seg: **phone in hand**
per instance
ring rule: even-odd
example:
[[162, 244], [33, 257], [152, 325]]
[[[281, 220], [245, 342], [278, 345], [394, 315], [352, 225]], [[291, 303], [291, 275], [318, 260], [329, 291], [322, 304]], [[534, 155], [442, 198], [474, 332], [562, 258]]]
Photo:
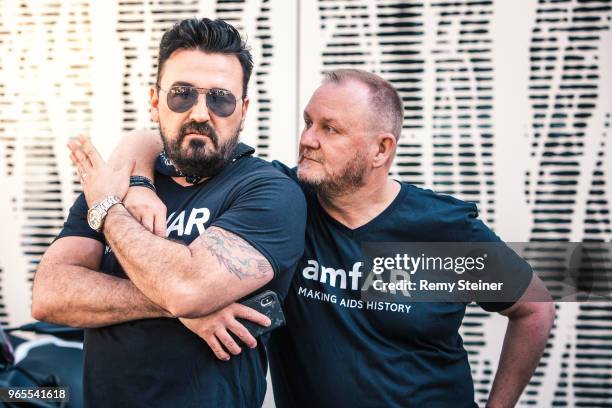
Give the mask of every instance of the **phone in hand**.
[[276, 293], [272, 291], [268, 290], [240, 302], [240, 303], [257, 311], [265, 315], [271, 320], [271, 324], [267, 327], [261, 326], [253, 322], [240, 318], [236, 319], [250, 332], [252, 336], [256, 338], [277, 328], [285, 325], [285, 320], [280, 301]]

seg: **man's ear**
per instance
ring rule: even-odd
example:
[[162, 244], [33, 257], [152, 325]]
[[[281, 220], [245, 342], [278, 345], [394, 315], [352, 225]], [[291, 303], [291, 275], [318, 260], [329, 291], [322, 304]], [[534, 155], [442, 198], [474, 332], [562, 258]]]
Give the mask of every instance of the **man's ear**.
[[381, 167], [392, 161], [395, 155], [397, 145], [397, 141], [394, 135], [390, 133], [381, 133], [375, 136], [375, 141], [376, 145], [373, 163], [374, 168]]
[[240, 130], [243, 130], [244, 124], [245, 118], [246, 120], [246, 115], [250, 101], [250, 100], [246, 95], [243, 99], [243, 101], [241, 111], [241, 119]]
[[158, 109], [159, 99], [159, 95], [157, 90], [155, 86], [151, 86], [150, 89], [149, 93], [150, 99], [150, 117], [153, 122], [158, 123], [159, 123], [159, 113]]

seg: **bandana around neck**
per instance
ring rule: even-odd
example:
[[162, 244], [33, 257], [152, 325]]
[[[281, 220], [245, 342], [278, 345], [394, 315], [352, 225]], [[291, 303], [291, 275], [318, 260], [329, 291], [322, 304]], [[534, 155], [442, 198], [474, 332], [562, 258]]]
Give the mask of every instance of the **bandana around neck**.
[[[170, 159], [166, 155], [164, 150], [159, 155], [155, 163], [155, 170], [161, 174], [171, 177], [185, 177], [186, 181], [191, 184], [196, 184], [204, 177], [197, 175], [186, 175], [176, 168]], [[228, 164], [229, 165], [243, 157], [251, 156], [255, 151], [255, 149], [243, 143], [239, 143], [236, 147]]]

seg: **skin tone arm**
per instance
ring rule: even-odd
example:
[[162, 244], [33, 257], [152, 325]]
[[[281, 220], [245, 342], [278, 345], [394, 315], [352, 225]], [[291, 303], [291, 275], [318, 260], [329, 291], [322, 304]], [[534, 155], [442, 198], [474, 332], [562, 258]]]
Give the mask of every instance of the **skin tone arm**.
[[498, 368], [487, 403], [487, 408], [514, 407], [536, 368], [546, 345], [555, 318], [555, 306], [542, 282], [534, 275], [526, 291], [519, 301], [509, 308], [499, 313], [509, 318], [508, 324], [504, 340]]
[[118, 145], [113, 151], [109, 159], [109, 164], [121, 163], [125, 163], [135, 158], [137, 159], [132, 174], [145, 176], [152, 179], [154, 176], [154, 164], [157, 157], [163, 149], [163, 145], [158, 131], [150, 130], [139, 130], [126, 133], [121, 139]]
[[[209, 228], [188, 246], [151, 234], [120, 205], [115, 205], [109, 211], [104, 224], [104, 232], [107, 240], [129, 278], [144, 295], [176, 317], [200, 317], [215, 311], [260, 288], [273, 278], [273, 270], [266, 258], [243, 239], [232, 233], [217, 227]], [[87, 201], [90, 206], [111, 194], [123, 199], [127, 192], [127, 186], [123, 188], [123, 170], [114, 168], [104, 161], [88, 139], [80, 137], [80, 144], [70, 142], [71, 157], [77, 166]], [[131, 174], [133, 163], [123, 166], [130, 170], [127, 174]], [[82, 174], [88, 174], [85, 182]]]
[[47, 250], [40, 263], [34, 280], [32, 299], [32, 315], [35, 319], [57, 324], [87, 328], [99, 327], [139, 319], [162, 317], [170, 317], [169, 313], [149, 300], [128, 280], [115, 277], [98, 272], [104, 247], [98, 240], [82, 237], [64, 237], [53, 243]]
[[[132, 175], [144, 176], [152, 180], [154, 179], [154, 164], [157, 157], [164, 147], [158, 131], [148, 130], [130, 131], [123, 136], [119, 144], [112, 153], [109, 159], [109, 165], [118, 165], [136, 159]], [[165, 237], [167, 209], [154, 192], [144, 187], [130, 187], [124, 201], [124, 206], [144, 227], [158, 236]]]
[[208, 314], [254, 291], [272, 280], [273, 272], [269, 263], [260, 253], [239, 237], [220, 228], [213, 227], [208, 229], [188, 246], [161, 238], [150, 233], [141, 225], [121, 206], [113, 206], [105, 223], [104, 231], [109, 243], [130, 279], [145, 295], [178, 317], [196, 317]]

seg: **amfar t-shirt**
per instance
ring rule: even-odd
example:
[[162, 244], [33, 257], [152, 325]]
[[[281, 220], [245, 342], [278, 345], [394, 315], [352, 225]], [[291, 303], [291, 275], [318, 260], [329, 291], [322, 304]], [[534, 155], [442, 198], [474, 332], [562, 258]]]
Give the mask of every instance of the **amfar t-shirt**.
[[[473, 383], [467, 356], [459, 331], [467, 304], [458, 302], [424, 302], [400, 303], [381, 301], [368, 301], [362, 298], [361, 289], [367, 274], [360, 263], [364, 260], [361, 246], [362, 242], [476, 242], [501, 241], [498, 237], [478, 219], [475, 205], [403, 183], [399, 194], [383, 212], [366, 224], [356, 229], [350, 229], [329, 216], [319, 204], [316, 194], [304, 187], [308, 207], [305, 252], [299, 263], [284, 306], [287, 325], [273, 333], [268, 347], [275, 401], [278, 408], [313, 407], [434, 407], [475, 407]], [[520, 282], [520, 294], [529, 285], [532, 273], [530, 267], [514, 278]], [[504, 310], [512, 303], [489, 303], [480, 305], [489, 310]], [[276, 166], [295, 179], [295, 171], [273, 161]]]
[[[241, 354], [226, 361], [217, 359], [205, 341], [181, 324], [178, 319], [158, 318], [140, 320], [85, 330], [84, 395], [88, 407], [260, 407], [265, 396], [267, 363], [264, 347], [268, 337], [259, 338], [257, 349], [242, 348]], [[294, 182], [261, 159], [246, 155], [230, 165], [217, 176], [198, 185], [182, 187], [169, 177], [157, 174], [155, 182], [158, 194], [167, 207], [169, 238], [189, 244], [209, 227], [216, 226], [242, 237], [268, 259], [274, 271], [274, 279], [260, 290], [273, 290], [284, 300], [297, 262], [303, 251], [304, 227], [306, 212], [304, 197], [300, 189]], [[104, 236], [90, 229], [85, 221], [87, 206], [82, 194], [71, 209], [70, 214], [58, 239], [67, 236], [81, 236], [93, 238], [105, 243]], [[104, 273], [127, 278], [112, 251], [106, 246], [101, 268]], [[239, 144], [238, 154], [249, 150], [248, 146]]]

